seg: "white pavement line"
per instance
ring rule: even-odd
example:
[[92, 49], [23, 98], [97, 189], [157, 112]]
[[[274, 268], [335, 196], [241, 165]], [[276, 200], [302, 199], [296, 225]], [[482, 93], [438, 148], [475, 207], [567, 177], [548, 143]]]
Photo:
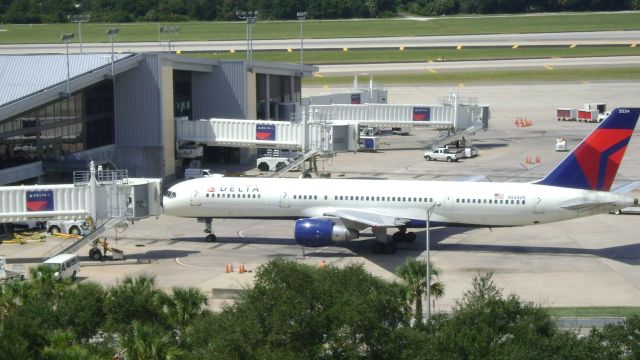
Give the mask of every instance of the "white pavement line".
[[204, 269], [206, 268], [190, 265], [189, 265], [182, 263], [178, 257], [176, 257], [175, 260], [176, 263], [180, 265], [185, 267], [192, 268]]

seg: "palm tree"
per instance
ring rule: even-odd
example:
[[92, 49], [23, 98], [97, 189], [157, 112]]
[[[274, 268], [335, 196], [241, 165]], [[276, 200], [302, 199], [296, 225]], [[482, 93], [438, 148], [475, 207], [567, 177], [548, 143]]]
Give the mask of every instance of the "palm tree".
[[189, 288], [178, 288], [176, 287], [172, 289], [172, 295], [168, 298], [166, 310], [169, 318], [177, 329], [181, 331], [192, 322], [194, 318], [203, 312], [205, 307], [208, 303], [207, 296], [199, 289], [191, 287]]
[[[422, 300], [426, 290], [426, 262], [418, 260], [414, 258], [409, 258], [400, 266], [396, 269], [396, 273], [404, 282], [407, 289], [407, 300], [410, 307], [413, 303], [415, 312], [414, 318], [416, 324], [422, 324]], [[437, 299], [444, 295], [444, 285], [436, 279], [441, 271], [431, 263], [430, 269], [431, 277], [430, 285], [431, 283], [430, 291], [431, 295]]]
[[173, 359], [180, 356], [181, 353], [172, 338], [167, 334], [162, 334], [161, 329], [151, 325], [144, 325], [137, 321], [133, 321], [131, 332], [124, 334], [120, 344], [127, 359], [151, 360], [160, 359]]

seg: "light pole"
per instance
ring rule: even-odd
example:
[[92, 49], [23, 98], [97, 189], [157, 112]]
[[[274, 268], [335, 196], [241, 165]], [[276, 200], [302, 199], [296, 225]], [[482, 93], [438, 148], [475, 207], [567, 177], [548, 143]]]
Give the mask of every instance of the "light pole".
[[303, 68], [304, 60], [303, 39], [303, 22], [306, 18], [307, 14], [307, 12], [297, 12], [297, 17], [300, 22], [300, 57], [301, 55], [300, 67], [301, 77], [302, 77], [304, 73]]
[[426, 276], [425, 283], [426, 281], [427, 301], [427, 321], [431, 315], [430, 284], [431, 286], [430, 267], [430, 218], [435, 208], [441, 204], [435, 202], [427, 209], [426, 216]]
[[160, 26], [158, 31], [162, 34], [166, 34], [167, 35], [168, 47], [169, 53], [171, 50], [171, 39], [173, 35], [179, 32], [180, 28], [180, 26]]
[[70, 98], [70, 73], [69, 52], [69, 43], [74, 37], [74, 33], [66, 33], [68, 34], [63, 34], [61, 37], [61, 41], [65, 42], [66, 48], [66, 57], [67, 77], [67, 89], [66, 96]]
[[258, 15], [258, 11], [239, 11], [235, 14], [242, 20], [246, 20], [247, 28], [247, 59], [249, 66], [250, 71], [253, 71], [252, 43], [252, 29], [256, 21]]
[[110, 38], [111, 42], [111, 69], [112, 81], [115, 81], [114, 72], [114, 39], [117, 35], [119, 33], [119, 29], [117, 28], [111, 28], [106, 31], [106, 35]]
[[90, 21], [90, 14], [81, 14], [79, 15], [69, 15], [68, 17], [71, 22], [79, 24], [78, 25], [79, 43], [80, 49], [80, 53], [84, 52], [83, 51], [82, 39], [81, 30], [81, 23]]

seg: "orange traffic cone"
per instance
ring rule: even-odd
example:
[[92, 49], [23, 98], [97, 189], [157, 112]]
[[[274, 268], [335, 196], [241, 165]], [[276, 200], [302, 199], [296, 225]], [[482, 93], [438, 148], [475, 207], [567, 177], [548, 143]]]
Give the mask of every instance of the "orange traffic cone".
[[233, 271], [233, 267], [231, 263], [228, 263], [226, 266], [225, 272], [228, 273], [234, 272]]
[[540, 164], [541, 163], [541, 159], [539, 155], [537, 155], [536, 158], [536, 163]]
[[244, 264], [240, 264], [239, 267], [239, 268], [238, 272], [240, 273], [244, 273], [246, 272]]

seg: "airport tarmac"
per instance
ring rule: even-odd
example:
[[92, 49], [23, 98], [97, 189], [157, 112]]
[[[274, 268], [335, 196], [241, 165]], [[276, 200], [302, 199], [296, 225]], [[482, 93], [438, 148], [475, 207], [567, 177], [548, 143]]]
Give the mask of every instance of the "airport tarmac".
[[[640, 306], [640, 244], [636, 231], [639, 218], [633, 215], [614, 215], [605, 214], [558, 223], [514, 228], [431, 228], [431, 260], [441, 271], [440, 279], [445, 285], [446, 295], [436, 301], [436, 309], [450, 309], [470, 286], [472, 277], [482, 272], [493, 272], [496, 283], [507, 295], [512, 293], [543, 306]], [[461, 96], [478, 96], [478, 102], [491, 104], [491, 130], [467, 137], [480, 149], [480, 157], [455, 163], [427, 162], [422, 158], [422, 149], [437, 137], [437, 133], [429, 130], [417, 130], [408, 136], [386, 136], [382, 138], [380, 152], [344, 153], [318, 164], [334, 178], [356, 178], [454, 180], [474, 175], [485, 175], [489, 181], [529, 181], [540, 178], [554, 167], [567, 153], [554, 152], [555, 138], [564, 136], [573, 148], [596, 124], [557, 122], [553, 116], [556, 107], [580, 106], [589, 102], [606, 102], [610, 109], [618, 105], [635, 105], [638, 82], [556, 83], [509, 85], [475, 85], [456, 88]], [[118, 234], [111, 231], [106, 234], [112, 246], [123, 250], [127, 259], [140, 260], [141, 264], [83, 266], [79, 279], [112, 286], [126, 275], [149, 274], [155, 276], [159, 287], [166, 289], [176, 286], [196, 286], [211, 295], [212, 308], [217, 308], [223, 301], [217, 290], [250, 288], [255, 269], [274, 258], [280, 257], [315, 265], [321, 261], [338, 266], [354, 262], [361, 263], [372, 273], [386, 279], [395, 280], [394, 270], [409, 257], [423, 257], [425, 253], [425, 231], [419, 229], [417, 242], [401, 245], [395, 255], [375, 255], [371, 250], [374, 241], [371, 232], [365, 232], [362, 239], [338, 243], [334, 246], [306, 250], [305, 257], [292, 239], [292, 221], [214, 220], [214, 229], [219, 241], [210, 244], [204, 241], [203, 225], [194, 220], [161, 216], [137, 222]], [[434, 104], [449, 92], [450, 86], [389, 86], [389, 98], [392, 103]], [[49, 238], [45, 242], [22, 245], [2, 244], [2, 252], [11, 262], [32, 263], [65, 240]], [[636, 130], [616, 180], [640, 180], [640, 140]], [[247, 273], [224, 273], [227, 263], [246, 265]], [[515, 117], [528, 117], [534, 121], [531, 127], [519, 128], [514, 125]], [[526, 155], [542, 159], [540, 164], [525, 164]], [[305, 89], [305, 95], [327, 91], [321, 88]], [[77, 252], [86, 260], [89, 246]]]

